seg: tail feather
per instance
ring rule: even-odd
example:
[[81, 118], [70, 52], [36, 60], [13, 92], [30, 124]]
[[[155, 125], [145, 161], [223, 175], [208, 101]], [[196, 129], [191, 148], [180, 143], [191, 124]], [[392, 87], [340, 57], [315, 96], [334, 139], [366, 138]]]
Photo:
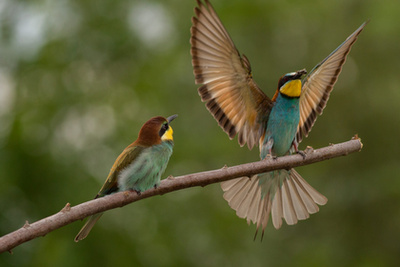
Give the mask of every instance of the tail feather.
[[267, 224], [269, 219], [269, 215], [271, 210], [271, 202], [266, 200], [269, 198], [264, 198], [260, 203], [259, 208], [257, 214], [257, 228], [260, 228], [258, 227], [263, 226], [263, 230], [265, 228]]
[[[291, 171], [291, 178], [297, 180], [299, 186], [301, 186], [309, 195], [316, 204], [321, 205], [325, 205], [327, 202], [327, 198], [323, 195], [320, 193], [310, 185], [301, 177], [299, 173], [297, 173], [293, 168]], [[318, 211], [317, 209], [316, 213]]]
[[245, 177], [238, 178], [220, 183], [224, 193], [224, 197], [228, 202], [231, 207], [235, 210], [238, 217], [247, 219], [248, 224], [252, 222], [257, 225], [257, 231], [262, 226], [263, 234], [269, 219], [271, 213], [272, 223], [277, 230], [282, 226], [282, 218], [284, 218], [287, 224], [291, 225], [295, 224], [300, 220], [308, 219], [310, 215], [319, 211], [318, 205], [323, 205], [327, 203], [327, 198], [320, 193], [311, 186], [293, 169], [289, 170], [280, 170], [252, 176], [251, 178]]
[[285, 183], [284, 182], [281, 188], [282, 196], [283, 218], [284, 217], [287, 223], [287, 224], [292, 225], [297, 223], [298, 222], [292, 199], [292, 193], [289, 188], [289, 181]]
[[[276, 190], [275, 195], [271, 194], [269, 200], [267, 200], [272, 202], [272, 206], [271, 215], [273, 224], [276, 229], [279, 229], [282, 225], [283, 212], [282, 201], [281, 187], [278, 185], [274, 185], [277, 187], [272, 189]], [[264, 230], [266, 228], [263, 228], [263, 232]]]
[[81, 229], [80, 231], [75, 238], [74, 241], [77, 242], [86, 238], [97, 221], [99, 220], [103, 213], [97, 213], [99, 214], [95, 214], [89, 217], [87, 221]]
[[[248, 185], [249, 189], [246, 193], [247, 196], [243, 198], [243, 200], [237, 210], [237, 213], [239, 217], [247, 217], [248, 215], [249, 210], [248, 208], [252, 203], [254, 201], [254, 197], [250, 197], [256, 195], [256, 191], [258, 187], [256, 182], [252, 181], [249, 179], [248, 178], [250, 184], [249, 187]], [[250, 221], [247, 222], [250, 223]]]
[[294, 183], [293, 179], [289, 179], [288, 181], [288, 185], [291, 193], [290, 193], [293, 199], [293, 206], [299, 220], [304, 220], [308, 218], [309, 218], [309, 214], [305, 205], [301, 198], [299, 191], [296, 186], [295, 181]]
[[235, 179], [229, 180], [225, 182], [221, 183], [222, 189], [227, 192], [224, 194], [224, 198], [228, 201], [230, 202], [237, 194], [238, 196], [238, 191], [244, 190], [243, 189], [244, 185], [246, 184], [249, 178], [247, 177], [243, 177], [243, 179]]
[[243, 196], [242, 198], [232, 197], [231, 200], [232, 205], [237, 212], [240, 213], [240, 207], [242, 204], [242, 203], [246, 201], [248, 193], [251, 188], [251, 183], [250, 179], [246, 179], [242, 181], [240, 181], [241, 186], [240, 187], [238, 186], [234, 188], [238, 190], [236, 190], [234, 191], [235, 195], [232, 196], [238, 195], [242, 195]]
[[261, 191], [257, 181], [256, 176], [250, 177], [243, 177], [226, 181], [220, 184], [224, 192], [224, 198], [228, 201], [230, 206], [235, 210], [238, 217], [242, 218], [246, 218], [249, 225], [251, 221], [256, 224], [259, 220], [258, 218], [260, 206], [260, 197]]

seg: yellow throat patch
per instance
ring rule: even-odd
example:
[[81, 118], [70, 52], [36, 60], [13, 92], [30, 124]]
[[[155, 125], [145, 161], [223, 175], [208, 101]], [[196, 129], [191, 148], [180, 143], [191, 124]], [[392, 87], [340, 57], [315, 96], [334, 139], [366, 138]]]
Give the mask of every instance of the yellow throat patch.
[[169, 126], [168, 130], [162, 135], [161, 140], [163, 141], [167, 141], [169, 140], [173, 141], [173, 130], [171, 126]]
[[299, 80], [292, 80], [287, 82], [280, 88], [280, 92], [285, 95], [289, 97], [300, 97], [302, 84], [301, 86], [301, 80], [297, 79]]

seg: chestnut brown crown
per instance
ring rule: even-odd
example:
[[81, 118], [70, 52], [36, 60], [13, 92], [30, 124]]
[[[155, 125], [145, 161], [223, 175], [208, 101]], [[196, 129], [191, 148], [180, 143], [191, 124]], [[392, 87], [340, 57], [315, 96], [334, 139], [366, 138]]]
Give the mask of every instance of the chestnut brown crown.
[[132, 145], [150, 146], [160, 144], [164, 141], [168, 140], [173, 141], [172, 135], [173, 131], [169, 124], [171, 121], [177, 117], [177, 115], [172, 115], [171, 117], [165, 118], [161, 116], [154, 117], [150, 119], [141, 127], [138, 138]]

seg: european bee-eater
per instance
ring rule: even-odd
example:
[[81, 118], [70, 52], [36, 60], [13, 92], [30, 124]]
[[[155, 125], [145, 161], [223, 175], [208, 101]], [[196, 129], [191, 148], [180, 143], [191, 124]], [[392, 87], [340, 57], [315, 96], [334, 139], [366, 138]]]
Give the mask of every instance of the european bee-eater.
[[[269, 155], [273, 157], [282, 156], [294, 151], [298, 152], [297, 147], [303, 136], [307, 137], [318, 115], [322, 114], [334, 85], [338, 78], [349, 51], [366, 24], [363, 24], [326, 58], [320, 63], [302, 80], [307, 73], [305, 69], [287, 74], [280, 78], [276, 92], [272, 99], [266, 96], [253, 79], [249, 60], [245, 56], [240, 54], [209, 1], [198, 1], [198, 5], [195, 9], [196, 16], [192, 18], [191, 39], [191, 54], [196, 84], [204, 84], [197, 89], [207, 108], [231, 139], [238, 135], [238, 142], [242, 147], [246, 142], [250, 150], [258, 141], [260, 148], [260, 158], [264, 159]], [[257, 226], [257, 233], [261, 225], [263, 233], [271, 213], [273, 225], [277, 229], [281, 227], [283, 217], [288, 225], [296, 224], [298, 220], [303, 220], [319, 210], [318, 205], [325, 205], [328, 199], [310, 186], [294, 169], [289, 169], [259, 174], [251, 177], [242, 177], [221, 183], [225, 198], [240, 218], [247, 218], [247, 223], [254, 222]]]
[[[173, 150], [173, 131], [170, 125], [171, 121], [175, 119], [178, 115], [173, 115], [167, 118], [159, 116], [152, 118], [145, 123], [140, 130], [138, 138], [123, 151], [118, 157], [112, 167], [104, 184], [95, 198], [103, 197], [103, 196], [122, 191], [133, 190], [139, 194], [153, 187], [157, 187], [164, 172], [167, 166], [168, 162]], [[99, 219], [103, 213], [91, 215], [75, 238], [75, 243], [86, 238], [92, 228]]]

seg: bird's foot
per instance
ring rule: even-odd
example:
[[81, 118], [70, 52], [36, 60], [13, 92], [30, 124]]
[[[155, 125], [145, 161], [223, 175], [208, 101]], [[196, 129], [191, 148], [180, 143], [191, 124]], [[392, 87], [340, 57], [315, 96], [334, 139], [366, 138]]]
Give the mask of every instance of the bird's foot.
[[276, 160], [278, 157], [276, 155], [268, 154], [267, 155], [264, 159], [264, 160], [271, 159]]
[[303, 161], [306, 157], [306, 153], [304, 151], [298, 150], [297, 149], [296, 153], [301, 155], [303, 157]]

